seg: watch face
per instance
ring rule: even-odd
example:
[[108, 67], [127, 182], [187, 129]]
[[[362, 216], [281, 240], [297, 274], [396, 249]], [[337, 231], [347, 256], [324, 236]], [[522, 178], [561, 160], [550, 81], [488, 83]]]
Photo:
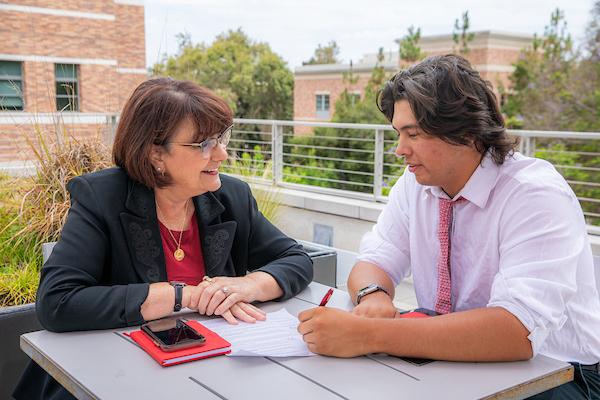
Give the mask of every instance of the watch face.
[[359, 293], [363, 295], [368, 294], [378, 289], [379, 287], [378, 285], [374, 284], [370, 284], [359, 291]]
[[361, 299], [365, 296], [378, 291], [382, 291], [387, 294], [387, 291], [377, 284], [371, 284], [358, 291], [357, 295], [357, 299], [356, 303], [359, 304]]

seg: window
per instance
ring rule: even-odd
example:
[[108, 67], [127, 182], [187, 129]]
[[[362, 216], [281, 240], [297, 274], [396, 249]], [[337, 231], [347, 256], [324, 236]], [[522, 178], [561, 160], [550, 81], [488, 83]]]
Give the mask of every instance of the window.
[[349, 93], [351, 105], [354, 106], [360, 102], [360, 92], [353, 92]]
[[5, 61], [0, 61], [0, 111], [8, 111], [23, 110], [24, 108], [22, 85], [22, 69], [21, 62]]
[[329, 94], [317, 94], [316, 97], [316, 110], [317, 118], [325, 119], [329, 119], [330, 102], [330, 98]]
[[55, 67], [56, 89], [56, 102], [57, 110], [62, 111], [79, 111], [79, 93], [78, 86], [77, 65], [71, 64], [56, 64]]

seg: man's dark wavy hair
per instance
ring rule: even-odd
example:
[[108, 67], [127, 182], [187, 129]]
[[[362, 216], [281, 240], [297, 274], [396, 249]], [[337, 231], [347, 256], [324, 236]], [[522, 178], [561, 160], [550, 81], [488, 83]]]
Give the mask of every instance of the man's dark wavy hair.
[[418, 64], [399, 72], [390, 79], [379, 93], [377, 100], [377, 106], [389, 121], [393, 121], [394, 105], [398, 100], [407, 100], [420, 128], [426, 133], [439, 138], [451, 144], [466, 145], [473, 143], [481, 154], [489, 150], [495, 163], [499, 165], [503, 163], [506, 156], [514, 150], [517, 140], [508, 135], [498, 104], [490, 83], [482, 79], [478, 72], [474, 70], [466, 59], [457, 55], [431, 56]]

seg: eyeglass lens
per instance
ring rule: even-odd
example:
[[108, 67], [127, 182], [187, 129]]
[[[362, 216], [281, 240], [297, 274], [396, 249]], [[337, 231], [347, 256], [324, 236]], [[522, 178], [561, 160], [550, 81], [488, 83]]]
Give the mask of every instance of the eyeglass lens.
[[218, 138], [212, 138], [208, 139], [203, 142], [202, 151], [203, 156], [206, 157], [210, 156], [212, 150], [216, 147], [218, 143], [226, 147], [229, 143], [231, 137], [231, 133], [232, 129], [231, 128], [221, 134]]

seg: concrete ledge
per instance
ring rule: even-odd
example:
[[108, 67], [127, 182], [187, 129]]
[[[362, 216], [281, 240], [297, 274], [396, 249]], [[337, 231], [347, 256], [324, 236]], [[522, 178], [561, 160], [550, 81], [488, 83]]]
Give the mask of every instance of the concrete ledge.
[[365, 221], [376, 222], [379, 215], [385, 205], [386, 204], [362, 200], [345, 198], [343, 197], [285, 188], [286, 189], [277, 189], [282, 204], [286, 206], [301, 208], [310, 211], [320, 212], [334, 215], [352, 218]]
[[[280, 196], [280, 200], [283, 206], [292, 207], [308, 211], [327, 214], [372, 223], [376, 222], [385, 205], [384, 203], [350, 198], [295, 189], [283, 188], [276, 189]], [[600, 227], [588, 225], [588, 236], [592, 249], [593, 254], [600, 255]], [[257, 184], [254, 186], [259, 190], [272, 190], [272, 186]], [[312, 237], [297, 237], [300, 239], [311, 241]], [[348, 248], [338, 243], [337, 247]]]
[[588, 234], [588, 238], [592, 249], [592, 253], [597, 256], [600, 256], [600, 236], [595, 234]]

